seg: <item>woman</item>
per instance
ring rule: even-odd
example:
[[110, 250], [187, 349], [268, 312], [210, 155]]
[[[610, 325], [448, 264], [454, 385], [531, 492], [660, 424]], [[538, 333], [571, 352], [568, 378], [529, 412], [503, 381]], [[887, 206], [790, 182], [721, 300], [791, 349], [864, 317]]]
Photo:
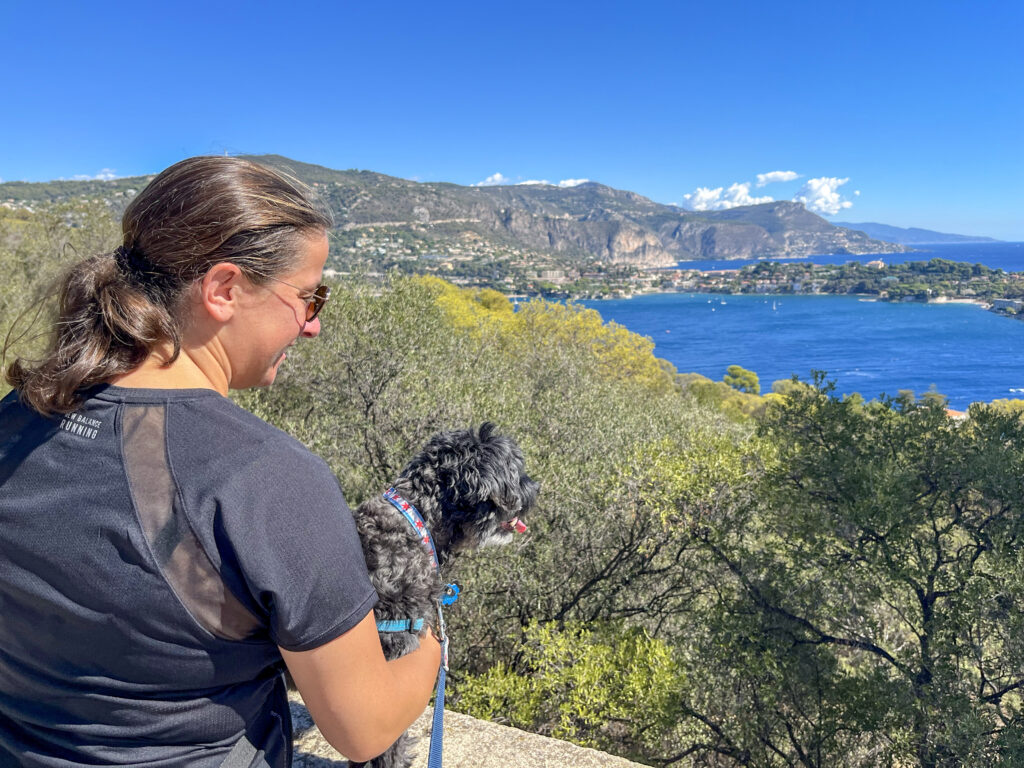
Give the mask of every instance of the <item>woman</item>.
[[5, 374], [14, 391], [0, 403], [0, 765], [288, 766], [291, 759], [291, 728], [282, 673], [286, 665], [325, 738], [350, 759], [365, 760], [385, 750], [426, 706], [441, 654], [429, 633], [416, 652], [388, 663], [382, 655], [372, 611], [375, 599], [349, 511], [330, 469], [297, 442], [227, 400], [228, 389], [269, 385], [297, 339], [316, 337], [329, 290], [321, 284], [331, 220], [297, 181], [243, 159], [198, 156], [161, 172], [129, 205], [122, 220], [123, 245], [114, 252], [82, 261], [65, 276], [59, 292], [60, 309], [48, 351], [38, 362], [14, 361]]

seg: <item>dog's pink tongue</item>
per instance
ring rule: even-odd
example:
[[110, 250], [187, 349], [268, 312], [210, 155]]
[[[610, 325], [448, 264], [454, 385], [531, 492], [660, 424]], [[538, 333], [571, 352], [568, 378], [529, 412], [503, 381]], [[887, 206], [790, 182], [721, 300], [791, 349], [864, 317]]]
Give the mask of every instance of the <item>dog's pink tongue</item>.
[[507, 530], [516, 532], [517, 533], [524, 533], [527, 529], [526, 524], [518, 518], [513, 518], [512, 520], [501, 523], [501, 527]]

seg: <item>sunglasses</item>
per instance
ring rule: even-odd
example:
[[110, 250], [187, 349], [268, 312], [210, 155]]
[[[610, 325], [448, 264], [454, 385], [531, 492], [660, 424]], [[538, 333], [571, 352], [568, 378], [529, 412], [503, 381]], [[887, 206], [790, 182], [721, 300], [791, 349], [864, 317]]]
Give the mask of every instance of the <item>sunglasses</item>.
[[261, 275], [266, 278], [293, 288], [299, 291], [299, 296], [306, 302], [305, 323], [310, 323], [317, 317], [330, 297], [331, 293], [330, 287], [325, 284], [321, 284], [315, 288], [312, 294], [308, 294], [303, 288], [271, 276]]

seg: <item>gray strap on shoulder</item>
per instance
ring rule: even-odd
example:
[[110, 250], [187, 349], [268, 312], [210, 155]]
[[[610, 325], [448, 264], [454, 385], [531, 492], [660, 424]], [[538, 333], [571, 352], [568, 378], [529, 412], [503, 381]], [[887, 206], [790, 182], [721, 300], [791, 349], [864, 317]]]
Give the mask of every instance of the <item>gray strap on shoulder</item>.
[[255, 748], [244, 734], [241, 739], [237, 742], [222, 762], [219, 768], [271, 768], [264, 758], [264, 752]]

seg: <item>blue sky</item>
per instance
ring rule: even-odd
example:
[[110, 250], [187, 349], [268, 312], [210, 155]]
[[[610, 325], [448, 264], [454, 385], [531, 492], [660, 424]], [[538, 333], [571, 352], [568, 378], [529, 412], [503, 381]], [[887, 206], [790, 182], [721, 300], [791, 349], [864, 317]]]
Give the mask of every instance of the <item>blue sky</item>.
[[0, 0], [0, 105], [0, 179], [9, 181], [152, 173], [186, 156], [205, 153], [277, 153], [334, 168], [360, 168], [417, 180], [459, 183], [594, 180], [667, 203], [716, 208], [754, 200], [799, 198], [832, 220], [878, 222], [1024, 241], [1024, 3], [1018, 2], [732, 2], [509, 3], [305, 2], [31, 2]]

